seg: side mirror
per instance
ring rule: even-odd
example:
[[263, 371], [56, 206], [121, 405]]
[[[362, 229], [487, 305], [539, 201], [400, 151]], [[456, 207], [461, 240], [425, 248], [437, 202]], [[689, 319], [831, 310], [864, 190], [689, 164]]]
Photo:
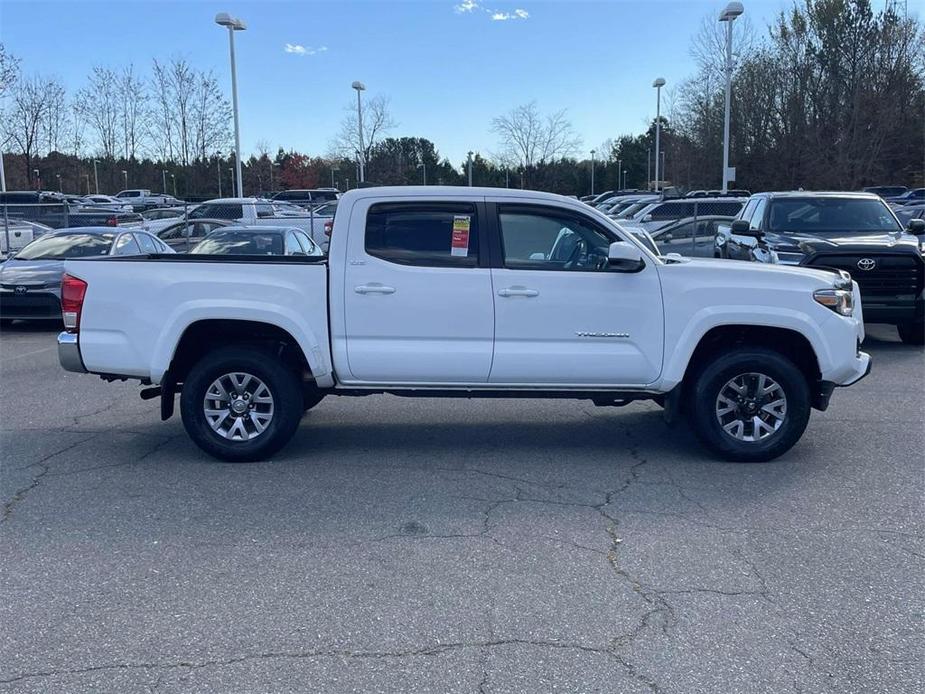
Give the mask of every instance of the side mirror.
[[925, 234], [925, 219], [911, 219], [908, 223], [907, 228], [908, 232], [915, 235], [920, 235]]
[[635, 245], [622, 241], [610, 243], [608, 254], [608, 265], [614, 270], [620, 272], [637, 272], [643, 269], [645, 265], [642, 252]]
[[745, 220], [734, 220], [730, 227], [730, 232], [735, 235], [752, 237], [756, 239], [759, 239], [763, 237], [763, 232], [751, 228], [749, 222]]

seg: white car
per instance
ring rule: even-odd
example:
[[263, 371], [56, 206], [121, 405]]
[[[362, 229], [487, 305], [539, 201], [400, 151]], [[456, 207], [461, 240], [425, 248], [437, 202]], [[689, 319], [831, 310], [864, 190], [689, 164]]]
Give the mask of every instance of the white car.
[[548, 193], [492, 188], [419, 186], [358, 188], [340, 198], [328, 257], [180, 256], [100, 262], [67, 260], [62, 307], [66, 331], [58, 337], [59, 358], [64, 369], [137, 379], [148, 386], [142, 397], [161, 396], [161, 417], [172, 415], [177, 392], [184, 426], [194, 441], [209, 454], [233, 462], [271, 457], [293, 437], [303, 413], [329, 395], [393, 394], [423, 397], [570, 397], [605, 406], [650, 399], [663, 406], [670, 421], [683, 412], [706, 447], [718, 457], [740, 461], [766, 461], [787, 452], [802, 436], [812, 408], [825, 409], [836, 386], [848, 386], [868, 374], [871, 358], [859, 349], [864, 333], [859, 291], [846, 273], [766, 264], [656, 256], [613, 221], [579, 201]]
[[320, 248], [326, 248], [328, 239], [324, 234], [324, 223], [330, 219], [316, 215], [310, 210], [301, 209], [300, 213], [291, 208], [281, 211], [276, 207], [277, 201], [260, 198], [222, 198], [206, 201], [188, 214], [188, 220], [194, 220], [199, 218], [222, 219], [239, 222], [246, 226], [291, 226], [301, 228]]
[[637, 208], [630, 214], [620, 214], [617, 218], [640, 227], [652, 234], [667, 225], [682, 219], [691, 218], [720, 216], [735, 217], [745, 205], [747, 198], [720, 197], [722, 198], [677, 198], [654, 201]]
[[112, 196], [97, 194], [83, 196], [80, 199], [85, 206], [92, 207], [96, 207], [127, 212], [134, 212], [132, 204], [124, 201]]

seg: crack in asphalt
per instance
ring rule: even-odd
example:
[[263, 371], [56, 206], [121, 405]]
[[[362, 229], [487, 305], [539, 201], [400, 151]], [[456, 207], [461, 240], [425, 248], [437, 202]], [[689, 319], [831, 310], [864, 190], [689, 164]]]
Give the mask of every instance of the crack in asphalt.
[[281, 659], [344, 658], [367, 659], [384, 659], [439, 656], [454, 651], [472, 649], [486, 649], [509, 646], [523, 646], [576, 651], [611, 656], [611, 651], [607, 648], [580, 643], [552, 640], [524, 639], [511, 638], [480, 641], [463, 641], [439, 644], [406, 650], [371, 650], [325, 649], [302, 651], [277, 651], [201, 661], [197, 662], [182, 660], [175, 662], [151, 662], [117, 663], [74, 668], [28, 672], [0, 680], [0, 684], [10, 684], [28, 679], [45, 678], [66, 675], [80, 675], [109, 670], [160, 670], [181, 669], [196, 670], [211, 667], [232, 665], [251, 661]]
[[99, 433], [83, 438], [55, 451], [28, 465], [24, 466], [19, 469], [26, 469], [34, 467], [39, 468], [38, 472], [32, 476], [32, 480], [27, 486], [17, 490], [9, 500], [4, 503], [0, 523], [4, 523], [11, 516], [16, 505], [22, 501], [35, 489], [40, 485], [42, 480], [48, 473], [50, 468], [46, 463], [53, 458], [66, 452], [99, 435]]

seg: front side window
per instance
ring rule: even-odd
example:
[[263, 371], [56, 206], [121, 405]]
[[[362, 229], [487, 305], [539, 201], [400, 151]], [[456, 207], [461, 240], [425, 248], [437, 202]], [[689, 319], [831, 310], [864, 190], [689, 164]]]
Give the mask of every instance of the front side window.
[[137, 241], [141, 248], [143, 253], [147, 254], [152, 253], [159, 253], [160, 249], [151, 236], [143, 233], [138, 233], [135, 235]]
[[126, 233], [120, 236], [117, 240], [113, 251], [113, 255], [123, 256], [130, 255], [137, 255], [141, 253], [140, 249], [132, 234]]
[[602, 271], [608, 269], [608, 249], [612, 239], [589, 221], [584, 221], [574, 215], [551, 209], [530, 209], [502, 206], [499, 215], [505, 268], [517, 269], [576, 271]]
[[767, 198], [761, 198], [753, 211], [753, 215], [750, 221], [750, 229], [755, 230], [760, 230], [763, 222], [768, 201]]
[[475, 206], [469, 203], [383, 203], [373, 205], [367, 214], [365, 244], [367, 254], [395, 263], [407, 265], [454, 267], [474, 267], [478, 265], [479, 238], [478, 219]]

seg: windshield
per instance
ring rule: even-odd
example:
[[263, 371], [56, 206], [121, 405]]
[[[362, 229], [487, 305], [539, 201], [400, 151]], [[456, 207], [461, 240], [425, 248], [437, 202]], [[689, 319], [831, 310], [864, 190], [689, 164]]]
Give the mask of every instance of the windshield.
[[191, 250], [190, 254], [247, 255], [283, 255], [283, 238], [281, 233], [258, 233], [247, 231], [218, 231], [211, 234]]
[[64, 234], [46, 235], [29, 244], [16, 255], [17, 260], [61, 259], [108, 255], [115, 234], [101, 234], [73, 233], [75, 234]]
[[774, 200], [770, 203], [770, 209], [767, 229], [772, 232], [841, 233], [901, 232], [901, 227], [885, 203], [878, 199], [813, 197], [815, 198], [794, 198]]

